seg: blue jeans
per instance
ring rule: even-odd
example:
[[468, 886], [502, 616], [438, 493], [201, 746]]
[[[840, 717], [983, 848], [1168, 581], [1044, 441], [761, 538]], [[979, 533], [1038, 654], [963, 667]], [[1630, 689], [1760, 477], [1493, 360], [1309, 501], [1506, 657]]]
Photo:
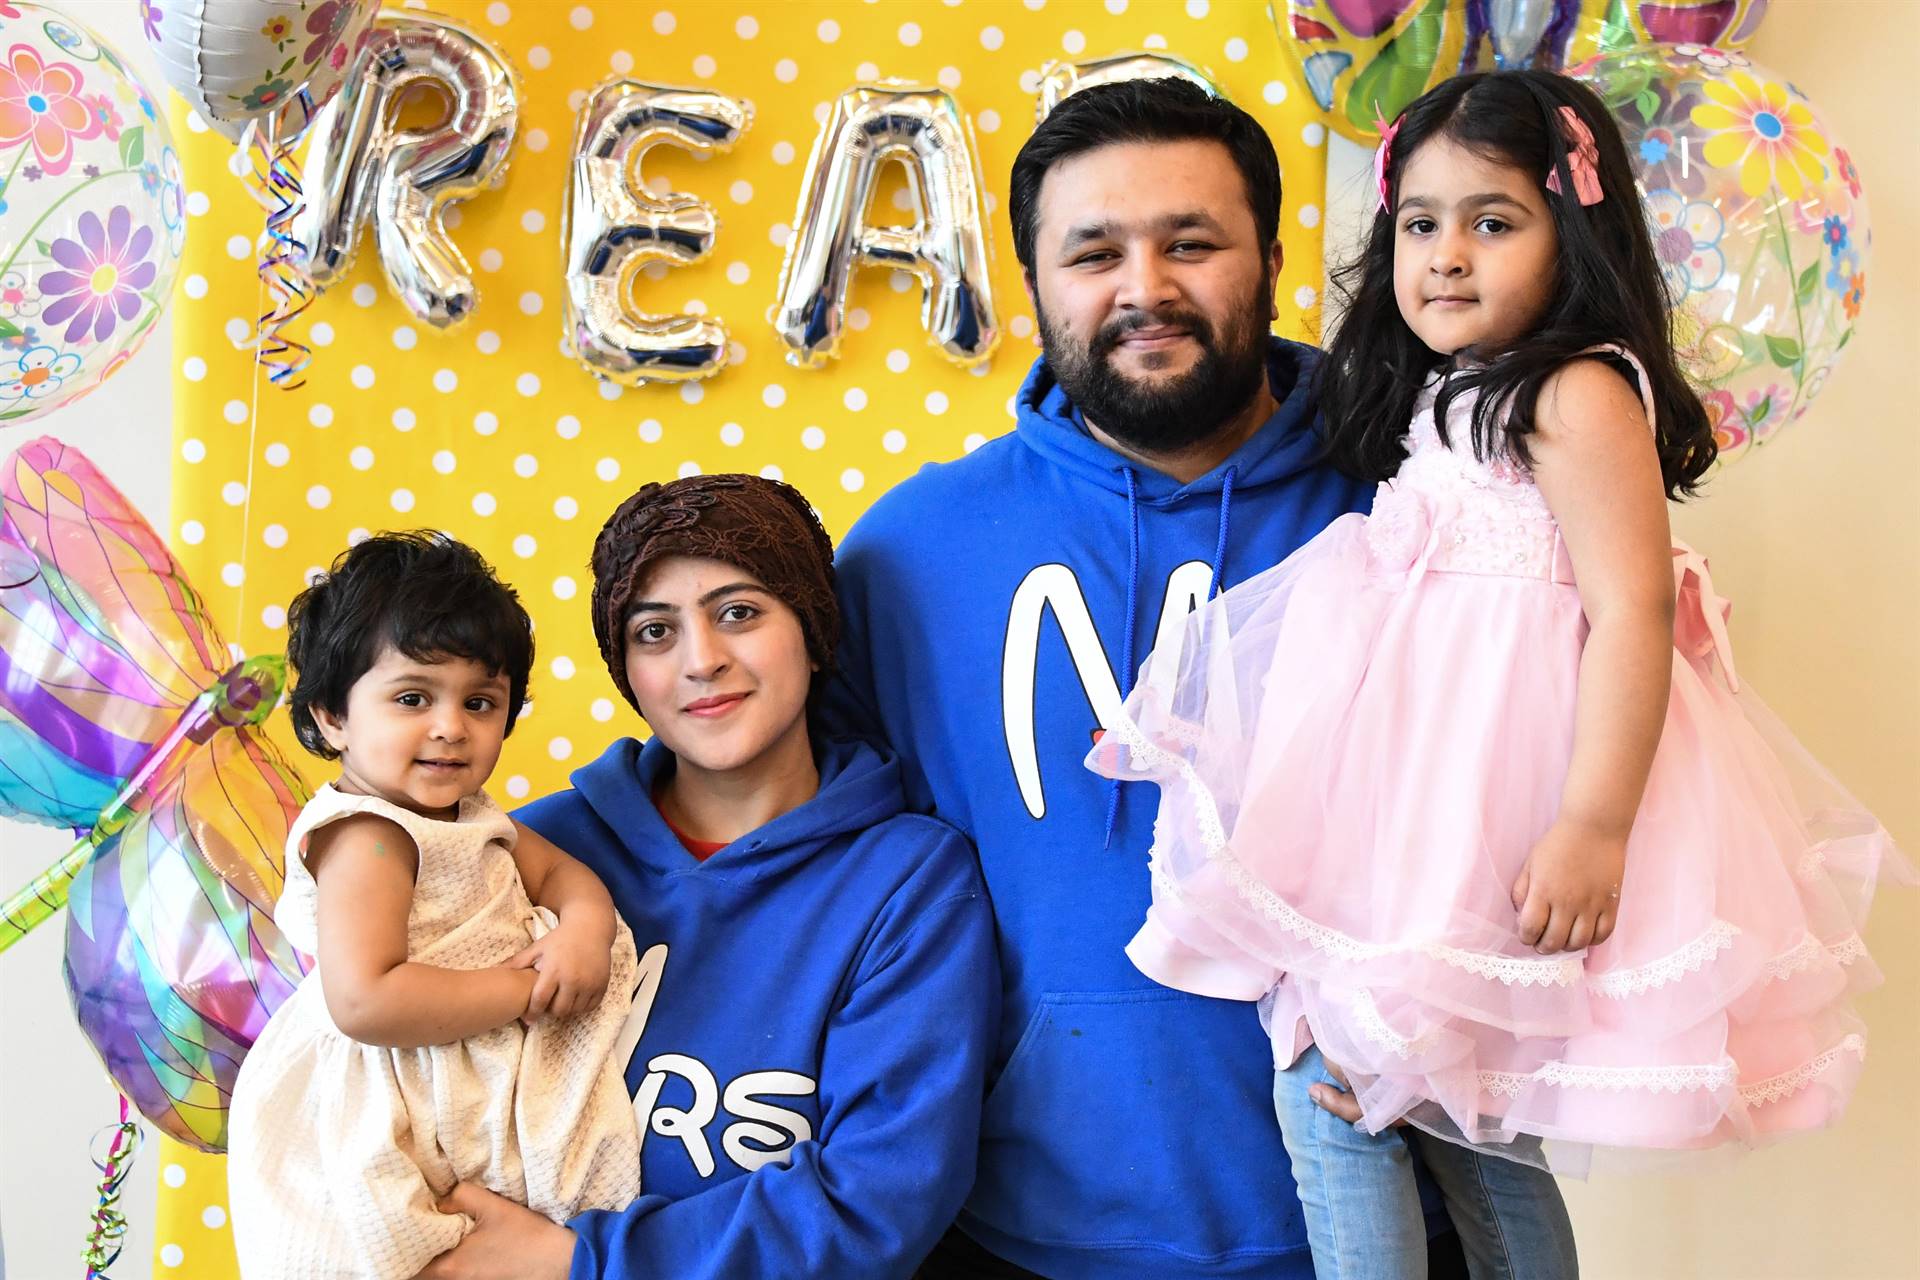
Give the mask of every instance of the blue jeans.
[[1291, 1068], [1276, 1074], [1276, 1110], [1304, 1212], [1317, 1280], [1425, 1280], [1427, 1272], [1426, 1232], [1413, 1173], [1413, 1145], [1436, 1182], [1460, 1238], [1472, 1280], [1577, 1280], [1578, 1268], [1571, 1225], [1556, 1183], [1548, 1172], [1427, 1135], [1409, 1126], [1370, 1136], [1314, 1104], [1307, 1090], [1316, 1083], [1335, 1085], [1317, 1048], [1308, 1048]]

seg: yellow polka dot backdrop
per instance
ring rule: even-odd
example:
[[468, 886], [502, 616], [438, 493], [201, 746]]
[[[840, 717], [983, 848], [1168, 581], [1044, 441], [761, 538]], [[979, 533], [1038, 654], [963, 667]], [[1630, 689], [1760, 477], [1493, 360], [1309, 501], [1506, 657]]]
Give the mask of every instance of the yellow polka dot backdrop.
[[[1268, 128], [1280, 155], [1285, 191], [1279, 334], [1307, 340], [1318, 332], [1325, 132], [1311, 103], [1292, 92], [1265, 5], [1249, 0], [604, 0], [449, 0], [435, 9], [492, 42], [519, 76], [519, 128], [502, 185], [450, 208], [445, 225], [472, 269], [479, 297], [468, 319], [444, 333], [418, 321], [388, 290], [368, 233], [351, 272], [321, 295], [290, 330], [313, 349], [300, 389], [275, 388], [245, 346], [263, 302], [253, 264], [262, 218], [231, 147], [174, 101], [191, 218], [174, 317], [173, 547], [232, 642], [250, 654], [283, 649], [286, 606], [307, 579], [365, 530], [440, 528], [476, 546], [520, 593], [536, 620], [538, 652], [529, 705], [489, 786], [505, 804], [550, 792], [618, 735], [644, 732], [605, 678], [590, 629], [588, 554], [602, 519], [641, 483], [697, 472], [744, 471], [779, 476], [800, 487], [838, 538], [877, 495], [928, 462], [952, 459], [1012, 427], [1011, 400], [1038, 349], [1003, 207], [1009, 167], [1032, 127], [1042, 66], [1131, 50], [1163, 51], [1197, 65]], [[902, 271], [856, 269], [838, 357], [817, 370], [792, 367], [769, 321], [814, 135], [841, 91], [888, 76], [949, 90], [970, 122], [979, 153], [993, 298], [1003, 338], [991, 360], [968, 370], [950, 362], [926, 340], [918, 280]], [[752, 103], [753, 122], [730, 153], [701, 158], [666, 145], [648, 153], [646, 177], [712, 203], [720, 221], [711, 257], [689, 268], [647, 267], [634, 294], [644, 310], [716, 315], [729, 327], [731, 361], [710, 380], [629, 387], [596, 381], [564, 348], [563, 214], [575, 115], [595, 86], [615, 75], [718, 92]], [[237, 1275], [225, 1215], [225, 1161], [162, 1142], [155, 1275], [220, 1280]], [[876, 189], [870, 221], [913, 221], [904, 171], [891, 165]], [[324, 763], [298, 754], [280, 714], [274, 728], [314, 784], [331, 776]]]

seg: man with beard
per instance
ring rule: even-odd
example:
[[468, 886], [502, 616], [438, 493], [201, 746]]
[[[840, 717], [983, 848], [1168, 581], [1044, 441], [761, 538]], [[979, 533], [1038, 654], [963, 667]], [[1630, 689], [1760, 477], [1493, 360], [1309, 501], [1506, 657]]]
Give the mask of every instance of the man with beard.
[[885, 495], [851, 531], [837, 559], [846, 630], [835, 714], [878, 731], [902, 757], [910, 803], [956, 824], [975, 841], [997, 916], [1005, 999], [974, 1190], [959, 1220], [921, 1275], [1085, 1278], [1311, 1277], [1306, 1234], [1272, 1104], [1273, 1059], [1246, 992], [1205, 999], [1155, 986], [1123, 954], [1149, 903], [1147, 859], [1158, 792], [1103, 782], [1080, 764], [1155, 643], [1176, 636], [1196, 601], [1273, 565], [1339, 515], [1368, 506], [1370, 488], [1318, 464], [1313, 348], [1271, 337], [1281, 186], [1272, 143], [1248, 114], [1180, 80], [1096, 86], [1068, 98], [1038, 127], [1013, 164], [1008, 212], [1045, 349], [1015, 399], [1017, 429], [954, 463], [930, 466]]

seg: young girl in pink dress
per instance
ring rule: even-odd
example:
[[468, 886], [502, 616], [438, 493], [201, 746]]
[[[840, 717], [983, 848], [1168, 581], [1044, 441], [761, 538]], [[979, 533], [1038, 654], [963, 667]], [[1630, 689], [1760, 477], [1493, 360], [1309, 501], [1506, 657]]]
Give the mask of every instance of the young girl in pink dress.
[[[1258, 1000], [1281, 1069], [1275, 1091], [1321, 1277], [1419, 1274], [1418, 1210], [1396, 1121], [1429, 1153], [1477, 1275], [1571, 1275], [1572, 1244], [1551, 1179], [1502, 1160], [1461, 1172], [1461, 1146], [1559, 1170], [1583, 1170], [1592, 1147], [1691, 1149], [1819, 1127], [1837, 1118], [1861, 1068], [1866, 1036], [1848, 998], [1878, 978], [1859, 933], [1875, 874], [1904, 868], [1880, 825], [1819, 768], [1738, 680], [1706, 561], [1670, 538], [1665, 500], [1692, 493], [1716, 454], [1706, 414], [1675, 363], [1659, 271], [1622, 142], [1602, 103], [1580, 84], [1542, 72], [1514, 72], [1450, 79], [1387, 128], [1375, 163], [1381, 200], [1324, 376], [1328, 448], [1345, 467], [1382, 480], [1371, 516], [1345, 516], [1284, 562], [1200, 608], [1176, 644], [1158, 649], [1088, 764], [1109, 777], [1156, 780], [1164, 790], [1152, 858], [1153, 906], [1128, 953], [1156, 981], [1201, 994]], [[1357, 1136], [1308, 1101], [1342, 1067], [1362, 1115]], [[1537, 1257], [1495, 1256], [1508, 1232]]]

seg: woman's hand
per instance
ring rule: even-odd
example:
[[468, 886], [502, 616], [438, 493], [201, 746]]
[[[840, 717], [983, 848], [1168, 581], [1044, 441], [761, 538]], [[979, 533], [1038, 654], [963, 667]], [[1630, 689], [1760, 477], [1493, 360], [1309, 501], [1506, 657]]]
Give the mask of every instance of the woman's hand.
[[1605, 942], [1614, 930], [1626, 853], [1626, 834], [1614, 835], [1589, 826], [1563, 821], [1555, 823], [1530, 852], [1528, 860], [1512, 889], [1512, 901], [1519, 914], [1519, 937], [1543, 955], [1582, 949]]
[[510, 969], [532, 968], [538, 975], [524, 1016], [529, 1023], [545, 1016], [561, 1018], [595, 1009], [603, 998], [610, 977], [612, 937], [601, 937], [601, 931], [588, 925], [562, 923], [504, 963]]
[[567, 1280], [575, 1243], [573, 1232], [528, 1209], [476, 1185], [462, 1182], [436, 1207], [444, 1214], [465, 1214], [475, 1219], [476, 1225], [457, 1246], [431, 1261], [413, 1280]]

